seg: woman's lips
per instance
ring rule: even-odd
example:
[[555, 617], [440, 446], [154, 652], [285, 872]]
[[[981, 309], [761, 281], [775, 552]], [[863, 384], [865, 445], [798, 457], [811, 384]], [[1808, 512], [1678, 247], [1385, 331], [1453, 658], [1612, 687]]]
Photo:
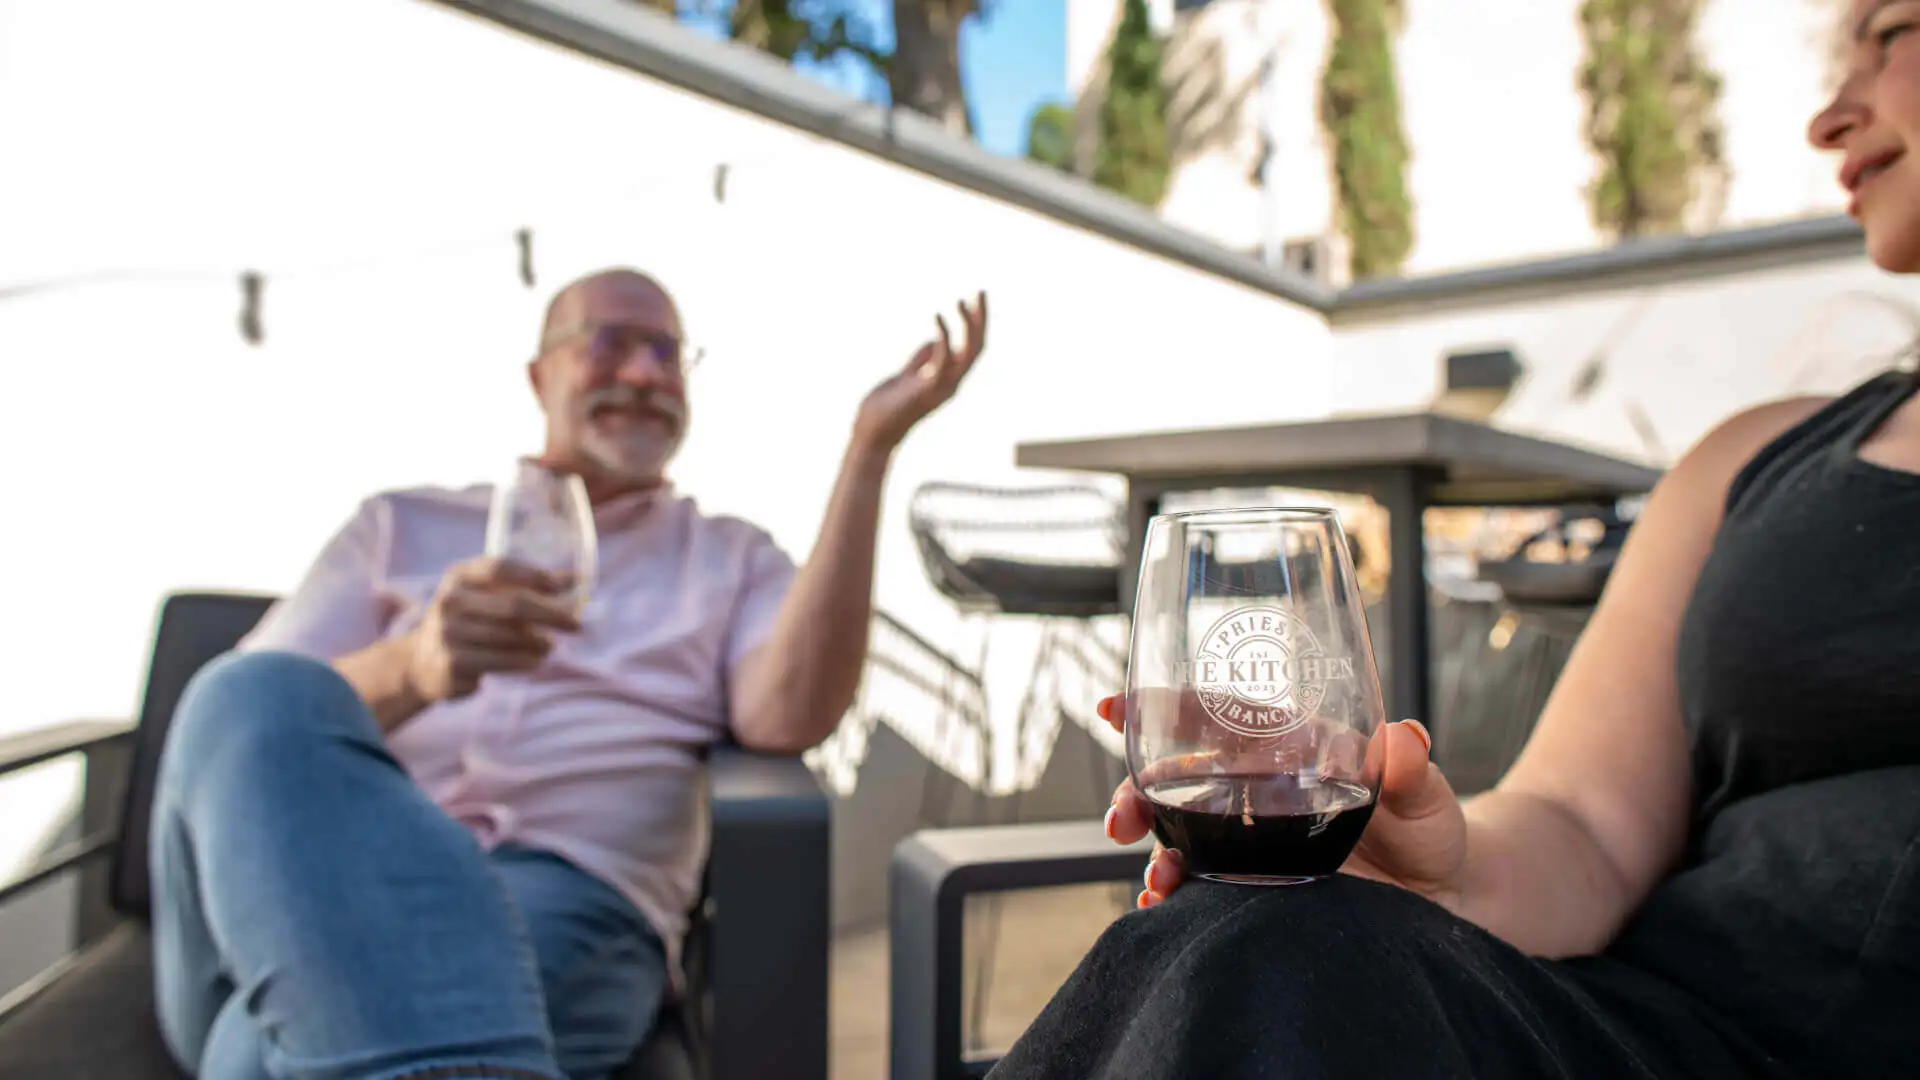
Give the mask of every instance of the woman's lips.
[[1842, 181], [1852, 196], [1848, 210], [1850, 214], [1857, 216], [1863, 194], [1873, 186], [1904, 159], [1904, 153], [1895, 151], [1878, 154], [1849, 165], [1844, 171]]

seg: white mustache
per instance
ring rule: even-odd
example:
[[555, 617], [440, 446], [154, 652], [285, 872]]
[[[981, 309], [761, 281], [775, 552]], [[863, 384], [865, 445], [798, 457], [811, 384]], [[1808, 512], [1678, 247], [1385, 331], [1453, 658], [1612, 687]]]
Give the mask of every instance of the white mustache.
[[603, 408], [636, 411], [641, 410], [653, 412], [673, 420], [677, 425], [684, 423], [686, 412], [684, 405], [677, 397], [657, 392], [643, 392], [629, 386], [620, 385], [590, 392], [585, 399], [585, 407], [589, 417]]

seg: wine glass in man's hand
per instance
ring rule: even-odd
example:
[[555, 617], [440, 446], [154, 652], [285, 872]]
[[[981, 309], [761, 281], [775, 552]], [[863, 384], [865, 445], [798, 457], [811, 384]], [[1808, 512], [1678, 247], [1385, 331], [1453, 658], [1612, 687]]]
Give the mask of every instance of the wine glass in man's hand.
[[577, 631], [593, 581], [597, 549], [590, 504], [579, 476], [559, 473], [532, 459], [522, 459], [493, 495], [485, 536], [485, 555], [457, 564], [444, 576], [419, 625], [412, 633], [407, 679], [414, 692], [429, 703], [471, 695], [484, 675], [531, 671], [551, 652], [555, 634]]
[[419, 625], [411, 632], [406, 679], [412, 690], [427, 704], [471, 695], [484, 675], [530, 671], [542, 664], [553, 646], [553, 634], [577, 631], [581, 625], [567, 597], [571, 583], [562, 577], [487, 555], [455, 564], [443, 578]]
[[486, 530], [485, 555], [541, 572], [564, 584], [563, 601], [577, 617], [583, 614], [593, 586], [597, 560], [597, 536], [589, 499], [582, 479], [576, 474], [558, 471], [534, 459], [520, 459], [504, 482], [495, 488]]

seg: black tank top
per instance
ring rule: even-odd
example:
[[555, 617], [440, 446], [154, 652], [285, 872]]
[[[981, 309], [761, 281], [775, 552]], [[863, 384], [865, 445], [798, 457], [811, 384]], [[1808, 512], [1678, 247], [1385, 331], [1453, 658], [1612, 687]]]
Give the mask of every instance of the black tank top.
[[1874, 378], [1779, 437], [1743, 468], [1730, 488], [1724, 521], [1686, 610], [1678, 650], [1680, 694], [1691, 748], [1695, 817], [1687, 860], [1646, 902], [1607, 953], [1692, 992], [1707, 1022], [1754, 1050], [1755, 1076], [1920, 1077], [1920, 476], [1862, 461], [1857, 449], [1920, 385], [1912, 374], [1896, 372]]
[[1679, 686], [1692, 749], [1696, 805], [1701, 825], [1738, 800], [1788, 785], [1869, 769], [1920, 764], [1920, 475], [1877, 466], [1857, 456], [1861, 444], [1920, 387], [1913, 374], [1892, 371], [1862, 385], [1786, 433], [1757, 454], [1735, 478], [1728, 496], [1725, 519], [1689, 604], [1679, 645]]

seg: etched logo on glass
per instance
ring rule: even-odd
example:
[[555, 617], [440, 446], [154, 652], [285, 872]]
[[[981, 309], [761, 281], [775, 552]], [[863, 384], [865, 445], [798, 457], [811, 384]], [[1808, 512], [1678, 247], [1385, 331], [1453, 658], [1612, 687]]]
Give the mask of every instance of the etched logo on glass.
[[1350, 656], [1329, 655], [1304, 621], [1282, 608], [1262, 606], [1239, 609], [1218, 619], [1207, 632], [1185, 675], [1206, 712], [1218, 723], [1239, 734], [1260, 738], [1285, 735], [1315, 718], [1331, 683], [1355, 679], [1355, 665]]

